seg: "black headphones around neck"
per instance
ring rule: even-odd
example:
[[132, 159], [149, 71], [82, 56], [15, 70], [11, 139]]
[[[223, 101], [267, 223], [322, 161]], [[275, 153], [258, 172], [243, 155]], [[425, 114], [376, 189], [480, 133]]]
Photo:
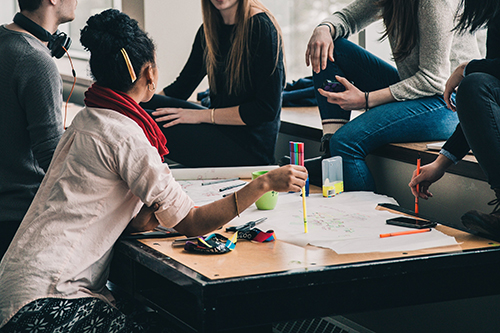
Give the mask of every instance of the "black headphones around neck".
[[62, 57], [65, 53], [64, 49], [68, 50], [71, 44], [71, 39], [66, 33], [58, 31], [52, 34], [36, 23], [22, 14], [17, 12], [12, 21], [41, 40], [48, 42], [48, 48], [50, 49], [52, 56], [58, 59]]

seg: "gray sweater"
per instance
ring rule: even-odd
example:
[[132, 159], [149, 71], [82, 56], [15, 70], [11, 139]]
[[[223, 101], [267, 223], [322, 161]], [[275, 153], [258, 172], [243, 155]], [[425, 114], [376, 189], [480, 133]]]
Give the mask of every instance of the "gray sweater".
[[30, 35], [9, 30], [0, 25], [0, 150], [1, 154], [0, 163], [0, 229], [2, 221], [21, 221], [25, 214], [44, 176], [63, 131], [61, 110], [62, 102], [62, 79], [48, 49], [41, 41]]
[[[454, 20], [459, 0], [420, 0], [418, 15], [419, 29], [419, 42], [408, 57], [401, 61], [396, 62], [401, 81], [391, 86], [390, 89], [393, 96], [397, 101], [409, 100], [443, 93], [446, 81], [452, 72], [461, 62], [480, 57], [478, 46], [475, 37], [469, 33], [457, 34], [451, 32], [456, 22]], [[380, 18], [381, 8], [375, 5], [378, 0], [356, 0], [343, 9], [324, 20], [333, 24], [335, 28], [334, 40], [340, 37], [347, 37], [362, 30], [366, 27]], [[390, 47], [394, 46], [393, 38], [389, 37]]]

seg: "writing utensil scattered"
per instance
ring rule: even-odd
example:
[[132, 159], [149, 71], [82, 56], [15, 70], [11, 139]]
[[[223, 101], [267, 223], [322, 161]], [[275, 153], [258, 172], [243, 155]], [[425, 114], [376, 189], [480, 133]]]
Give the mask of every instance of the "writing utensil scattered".
[[184, 246], [187, 241], [195, 241], [201, 236], [194, 236], [196, 237], [192, 237], [177, 239], [172, 242], [172, 246]]
[[264, 222], [267, 218], [268, 217], [264, 217], [254, 221], [250, 221], [244, 224], [237, 226], [231, 226], [226, 228], [226, 232], [233, 232], [240, 231], [246, 229], [251, 229], [257, 225]]
[[304, 227], [304, 233], [308, 233], [307, 215], [306, 208], [306, 199], [305, 186], [301, 188], [302, 196], [303, 211]]
[[234, 188], [247, 184], [245, 183], [242, 183], [234, 185], [219, 189], [220, 192], [228, 190]]
[[414, 234], [428, 232], [429, 232], [433, 229], [429, 228], [425, 228], [427, 229], [418, 229], [392, 233], [380, 234], [380, 238], [383, 238], [396, 236]]
[[[419, 198], [418, 194], [420, 193], [420, 187], [418, 183], [417, 183], [416, 187], [417, 195], [415, 198], [415, 216], [418, 216], [419, 212]], [[417, 160], [417, 166], [416, 173], [417, 177], [420, 173], [421, 163], [420, 153]]]
[[235, 178], [225, 179], [216, 180], [202, 183], [201, 185], [203, 186], [215, 184], [226, 182], [237, 180], [241, 179], [238, 177]]

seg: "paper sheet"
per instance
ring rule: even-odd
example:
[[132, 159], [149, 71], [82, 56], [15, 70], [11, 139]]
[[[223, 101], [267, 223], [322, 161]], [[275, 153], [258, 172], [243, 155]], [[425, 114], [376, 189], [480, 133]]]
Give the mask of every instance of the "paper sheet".
[[[270, 229], [274, 230], [278, 239], [300, 246], [312, 245], [331, 249], [340, 254], [351, 253], [409, 251], [457, 244], [454, 237], [448, 236], [434, 229], [430, 232], [410, 235], [380, 238], [380, 234], [410, 230], [408, 228], [386, 225], [386, 220], [400, 215], [375, 209], [379, 203], [387, 203], [398, 204], [393, 198], [368, 192], [344, 192], [332, 198], [325, 198], [319, 193], [312, 193], [306, 200], [306, 206], [308, 225], [308, 233], [304, 234], [302, 199], [299, 193], [280, 193], [276, 209], [267, 211], [259, 210], [253, 205], [230, 222], [229, 225], [238, 225], [267, 216], [267, 221], [259, 225], [259, 229], [266, 231]], [[221, 199], [223, 194], [229, 194], [242, 187], [220, 192], [219, 189], [245, 182], [237, 180], [205, 186], [200, 185], [205, 181], [200, 180], [178, 181], [188, 195], [193, 199], [196, 205], [203, 205]]]
[[273, 229], [278, 239], [301, 246], [312, 245], [331, 249], [340, 254], [347, 253], [406, 251], [451, 245], [457, 244], [454, 238], [446, 235], [434, 229], [430, 232], [384, 238], [380, 238], [380, 234], [409, 230], [402, 227], [387, 225], [384, 221], [398, 215], [385, 211], [380, 211], [375, 209], [378, 203], [397, 203], [394, 199], [369, 192], [346, 192], [331, 198], [323, 198], [321, 194], [312, 194], [306, 199], [307, 205], [308, 233], [304, 234], [304, 228], [301, 198], [298, 194], [280, 194], [277, 207], [270, 211], [260, 211], [253, 205], [241, 214], [240, 218], [234, 219], [230, 224], [237, 225], [263, 217], [269, 218], [258, 227], [263, 230]]
[[229, 194], [242, 188], [245, 185], [222, 191], [219, 190], [233, 186], [240, 184], [247, 184], [247, 182], [240, 180], [235, 180], [209, 185], [202, 186], [203, 183], [208, 183], [210, 180], [186, 180], [184, 181], [178, 181], [182, 188], [195, 203], [196, 206], [200, 206], [223, 198], [223, 195]]

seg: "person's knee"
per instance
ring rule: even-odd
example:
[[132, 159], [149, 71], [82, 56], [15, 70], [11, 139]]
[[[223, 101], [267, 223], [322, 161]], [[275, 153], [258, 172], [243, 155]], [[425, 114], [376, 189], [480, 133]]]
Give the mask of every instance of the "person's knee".
[[330, 142], [330, 150], [331, 156], [340, 156], [344, 158], [353, 158], [362, 155], [356, 144], [354, 144], [355, 140], [353, 140], [347, 135], [342, 135], [342, 128], [331, 137]]
[[457, 89], [456, 98], [457, 111], [459, 115], [464, 114], [464, 115], [470, 112], [475, 112], [475, 109], [484, 101], [489, 101], [495, 98], [494, 95], [493, 89], [500, 86], [500, 81], [491, 75], [484, 73], [471, 73], [464, 78]]

